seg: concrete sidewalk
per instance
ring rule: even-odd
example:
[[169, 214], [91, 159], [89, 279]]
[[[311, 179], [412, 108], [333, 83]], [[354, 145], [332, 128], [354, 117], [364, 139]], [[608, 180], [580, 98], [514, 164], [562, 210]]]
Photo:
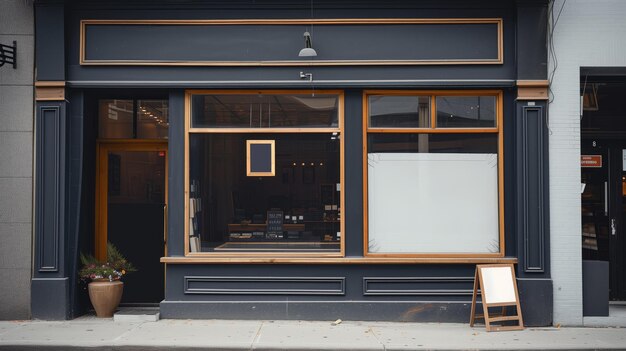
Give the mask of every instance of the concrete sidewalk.
[[626, 349], [626, 329], [618, 328], [530, 328], [517, 332], [486, 332], [483, 326], [471, 328], [467, 324], [405, 323], [377, 322], [343, 322], [334, 326], [330, 321], [257, 321], [235, 320], [162, 320], [155, 322], [124, 323], [90, 317], [83, 317], [75, 320], [58, 322], [34, 321], [0, 321], [0, 350], [38, 350], [42, 349], [67, 350], [170, 350], [409, 350], [583, 350]]

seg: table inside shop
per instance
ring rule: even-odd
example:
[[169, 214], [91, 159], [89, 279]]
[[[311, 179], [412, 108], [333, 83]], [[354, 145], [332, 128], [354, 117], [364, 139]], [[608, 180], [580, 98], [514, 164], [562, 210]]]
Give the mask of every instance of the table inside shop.
[[[249, 241], [245, 240], [239, 240], [226, 242], [216, 247], [214, 251], [257, 251], [261, 252], [266, 251], [289, 251], [312, 252], [335, 252], [340, 250], [340, 245], [339, 241], [308, 241], [284, 239], [270, 239], [260, 240], [251, 238]], [[266, 223], [253, 223], [249, 224], [228, 224], [228, 233], [265, 232], [267, 228]], [[301, 232], [305, 231], [305, 223], [287, 224], [282, 225], [285, 232], [292, 231], [296, 231]]]

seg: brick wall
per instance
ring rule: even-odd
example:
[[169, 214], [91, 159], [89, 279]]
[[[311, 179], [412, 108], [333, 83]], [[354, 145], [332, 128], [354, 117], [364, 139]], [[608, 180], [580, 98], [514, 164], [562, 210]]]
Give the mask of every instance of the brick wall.
[[[581, 249], [580, 188], [580, 67], [626, 66], [626, 1], [616, 0], [567, 0], [554, 31], [554, 45], [558, 63], [551, 88], [555, 98], [549, 106], [550, 126], [550, 159], [551, 263], [554, 288], [554, 324], [581, 325], [583, 321], [582, 316], [582, 272]], [[563, 4], [563, 0], [556, 0], [555, 5], [555, 17]], [[549, 72], [555, 67], [555, 62], [551, 60]]]

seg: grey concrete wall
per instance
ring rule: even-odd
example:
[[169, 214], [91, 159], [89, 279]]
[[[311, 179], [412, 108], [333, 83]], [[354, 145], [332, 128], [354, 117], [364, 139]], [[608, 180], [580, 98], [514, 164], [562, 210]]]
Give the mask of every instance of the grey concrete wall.
[[554, 293], [554, 323], [566, 325], [582, 325], [582, 250], [581, 246], [580, 147], [580, 67], [626, 67], [626, 21], [626, 2], [621, 0], [598, 0], [594, 1], [580, 0], [556, 0], [555, 5], [555, 18], [562, 7], [562, 12], [554, 30], [554, 47], [559, 66], [551, 58], [549, 72], [555, 71], [550, 85], [554, 98], [550, 106], [550, 168], [551, 258]]
[[33, 9], [31, 0], [0, 0], [0, 43], [11, 46], [13, 41], [17, 41], [17, 70], [9, 65], [0, 66], [0, 258], [0, 296], [3, 300], [0, 304], [0, 319], [30, 319], [30, 288], [32, 235], [33, 113], [33, 74], [34, 40]]

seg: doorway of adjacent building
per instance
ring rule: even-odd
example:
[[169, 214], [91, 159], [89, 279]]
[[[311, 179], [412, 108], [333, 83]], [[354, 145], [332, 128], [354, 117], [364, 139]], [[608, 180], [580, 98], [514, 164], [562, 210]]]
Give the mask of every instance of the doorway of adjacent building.
[[126, 258], [139, 270], [124, 277], [125, 285], [121, 304], [136, 305], [156, 304], [164, 298], [164, 268], [159, 259], [165, 255], [166, 234], [167, 184], [166, 178], [167, 164], [167, 142], [134, 140], [128, 141], [99, 141], [97, 148], [96, 206], [96, 255], [101, 259], [106, 257], [106, 246], [107, 240], [115, 245]]
[[609, 271], [609, 299], [613, 301], [626, 301], [626, 267], [625, 263], [626, 249], [626, 113], [623, 109], [622, 99], [626, 94], [626, 79], [599, 77], [582, 77], [581, 82], [582, 110], [581, 129], [582, 133], [581, 144], [581, 190], [582, 250], [583, 260], [608, 261]]

